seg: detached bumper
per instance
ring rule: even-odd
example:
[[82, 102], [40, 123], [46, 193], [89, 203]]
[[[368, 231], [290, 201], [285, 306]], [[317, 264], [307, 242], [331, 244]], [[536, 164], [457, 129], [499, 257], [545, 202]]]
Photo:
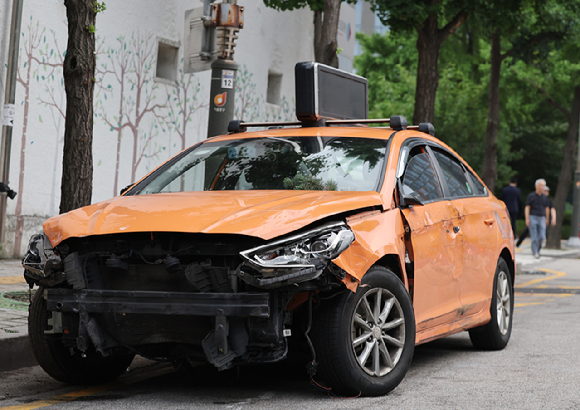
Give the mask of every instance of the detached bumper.
[[45, 297], [48, 310], [60, 312], [115, 313], [150, 314], [208, 316], [266, 317], [270, 316], [269, 293], [196, 293], [145, 291], [82, 290], [58, 289], [45, 289]]

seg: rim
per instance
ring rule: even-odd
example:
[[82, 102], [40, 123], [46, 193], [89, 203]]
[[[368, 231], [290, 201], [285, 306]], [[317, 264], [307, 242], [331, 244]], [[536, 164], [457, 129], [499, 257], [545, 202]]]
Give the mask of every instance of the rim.
[[511, 319], [511, 297], [507, 275], [504, 271], [500, 271], [498, 275], [496, 292], [497, 294], [497, 320], [499, 329], [502, 335], [505, 335], [508, 331]]
[[398, 301], [391, 292], [382, 288], [375, 288], [366, 293], [357, 304], [351, 323], [351, 345], [358, 364], [366, 373], [372, 376], [379, 377], [389, 373], [397, 364], [401, 356], [405, 341], [405, 321], [402, 309]]

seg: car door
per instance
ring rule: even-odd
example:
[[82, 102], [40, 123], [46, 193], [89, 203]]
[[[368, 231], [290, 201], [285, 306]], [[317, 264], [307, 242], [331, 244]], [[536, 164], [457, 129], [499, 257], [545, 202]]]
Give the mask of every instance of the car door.
[[461, 305], [459, 297], [458, 278], [462, 269], [462, 259], [456, 249], [461, 247], [461, 238], [454, 229], [454, 222], [459, 216], [451, 201], [446, 200], [432, 156], [425, 145], [417, 145], [408, 148], [409, 152], [400, 176], [401, 188], [406, 195], [415, 195], [424, 205], [409, 206], [401, 211], [409, 226], [412, 256], [414, 267], [414, 292], [413, 299], [417, 333], [451, 321], [457, 318]]
[[440, 148], [433, 147], [434, 156], [440, 169], [449, 193], [449, 197], [459, 216], [457, 224], [463, 236], [463, 271], [460, 276], [459, 289], [460, 298], [463, 309], [462, 315], [467, 316], [479, 312], [485, 305], [486, 300], [488, 300], [497, 262], [497, 256], [496, 252], [498, 239], [497, 230], [498, 223], [495, 210], [491, 202], [487, 200], [488, 195], [482, 183], [476, 185], [473, 180], [477, 181], [476, 176], [470, 173], [462, 162], [450, 153]]

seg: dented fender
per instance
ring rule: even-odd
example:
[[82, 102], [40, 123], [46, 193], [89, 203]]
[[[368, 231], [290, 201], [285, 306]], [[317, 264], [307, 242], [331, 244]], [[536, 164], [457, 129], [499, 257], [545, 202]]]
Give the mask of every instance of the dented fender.
[[350, 291], [356, 292], [357, 288], [366, 272], [379, 260], [386, 255], [397, 255], [402, 274], [402, 281], [408, 292], [409, 286], [405, 266], [405, 259], [404, 227], [399, 209], [393, 208], [384, 212], [378, 211], [370, 211], [350, 217], [345, 221], [355, 234], [356, 240], [341, 255], [332, 262], [347, 272], [346, 276], [342, 281]]

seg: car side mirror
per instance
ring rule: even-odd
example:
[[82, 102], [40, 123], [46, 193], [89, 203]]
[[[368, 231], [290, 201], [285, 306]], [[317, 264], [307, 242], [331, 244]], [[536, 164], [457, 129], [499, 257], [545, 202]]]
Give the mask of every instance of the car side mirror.
[[120, 195], [122, 195], [131, 188], [134, 184], [129, 184], [131, 185], [128, 185], [124, 188], [120, 190]]
[[397, 185], [399, 196], [399, 203], [400, 207], [417, 206], [423, 206], [423, 204], [419, 198], [417, 196], [413, 194], [405, 195], [403, 191], [401, 182], [400, 178], [397, 178]]
[[408, 206], [413, 205], [413, 206], [417, 205], [418, 206], [422, 206], [424, 205], [419, 198], [415, 195], [411, 194], [412, 195], [404, 195], [403, 198], [405, 205]]

